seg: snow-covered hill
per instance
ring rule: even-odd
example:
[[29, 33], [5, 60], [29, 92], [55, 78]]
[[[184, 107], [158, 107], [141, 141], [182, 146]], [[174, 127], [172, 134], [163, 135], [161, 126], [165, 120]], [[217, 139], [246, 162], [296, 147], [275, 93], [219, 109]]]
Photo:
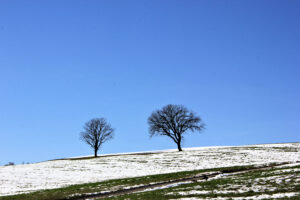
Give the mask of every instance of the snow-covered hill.
[[191, 170], [232, 166], [256, 164], [262, 164], [276, 162], [293, 162], [300, 161], [300, 143], [288, 143], [284, 144], [272, 144], [239, 146], [213, 147], [186, 148], [182, 153], [175, 150], [171, 150], [149, 153], [138, 153], [111, 155], [90, 159], [72, 159], [50, 161], [33, 164], [10, 166], [0, 166], [0, 196], [22, 193], [44, 189], [57, 188], [70, 185], [92, 182], [96, 182], [111, 179], [141, 176]]

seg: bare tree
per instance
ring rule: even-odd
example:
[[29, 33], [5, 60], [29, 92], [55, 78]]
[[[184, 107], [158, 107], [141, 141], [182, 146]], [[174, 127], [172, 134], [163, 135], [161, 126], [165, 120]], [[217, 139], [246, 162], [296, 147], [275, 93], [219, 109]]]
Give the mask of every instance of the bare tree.
[[102, 144], [109, 140], [113, 138], [114, 130], [109, 123], [108, 124], [104, 118], [95, 118], [85, 123], [84, 128], [83, 126], [84, 131], [81, 132], [81, 136], [80, 138], [94, 149], [94, 156], [97, 157], [97, 153]]
[[179, 151], [182, 151], [181, 144], [184, 137], [184, 133], [188, 131], [201, 131], [205, 126], [200, 117], [196, 116], [194, 112], [190, 111], [185, 107], [181, 105], [175, 105], [169, 104], [161, 109], [154, 111], [148, 119], [149, 128], [150, 136], [158, 135], [162, 135], [170, 137], [177, 145]]

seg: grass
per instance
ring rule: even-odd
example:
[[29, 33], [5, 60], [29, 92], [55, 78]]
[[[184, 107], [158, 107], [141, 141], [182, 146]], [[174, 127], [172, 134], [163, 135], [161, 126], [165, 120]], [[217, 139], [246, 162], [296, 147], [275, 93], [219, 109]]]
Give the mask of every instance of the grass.
[[167, 181], [187, 177], [201, 173], [205, 172], [222, 171], [228, 171], [246, 169], [254, 167], [250, 165], [248, 166], [238, 166], [222, 168], [207, 169], [203, 170], [186, 171], [173, 173], [154, 175], [139, 177], [132, 178], [118, 179], [100, 182], [95, 183], [81, 184], [55, 189], [42, 190], [30, 193], [8, 196], [4, 196], [0, 197], [0, 200], [45, 200], [64, 199], [72, 195], [77, 194], [77, 195], [82, 194], [105, 191], [109, 191], [119, 189], [126, 187], [138, 185], [143, 185], [152, 183], [159, 182]]
[[[283, 197], [278, 199], [300, 199], [300, 176], [299, 171], [287, 173], [289, 172], [278, 173], [284, 169], [300, 169], [300, 165], [293, 167], [266, 169], [262, 169], [258, 171], [252, 171], [242, 174], [238, 174], [224, 178], [216, 179], [203, 182], [199, 182], [182, 185], [176, 187], [159, 190], [125, 195], [116, 197], [106, 198], [109, 199], [129, 199], [133, 200], [162, 199], [160, 200], [168, 199], [191, 198], [200, 198], [198, 199], [209, 198], [207, 199], [220, 197], [224, 198], [229, 199], [236, 197], [242, 198], [249, 197], [257, 200], [256, 196], [263, 195], [270, 195], [282, 193], [295, 192], [299, 194], [289, 198]], [[263, 181], [259, 182], [257, 178], [270, 178], [274, 177], [274, 172], [277, 172], [276, 176], [280, 175], [284, 178], [292, 176], [295, 177], [288, 181], [284, 181], [279, 183], [275, 180]], [[188, 191], [206, 191], [206, 194], [189, 194]], [[238, 189], [243, 187], [245, 188], [243, 192], [238, 192], [237, 188]], [[253, 186], [262, 189], [258, 190], [254, 190]], [[272, 195], [265, 198], [268, 199], [272, 199]], [[229, 192], [234, 191], [236, 192]]]
[[[282, 172], [278, 171], [278, 167], [273, 169], [263, 169], [259, 170], [219, 179], [193, 183], [182, 185], [172, 188], [157, 190], [155, 191], [143, 192], [115, 197], [111, 199], [167, 199], [190, 198], [192, 197], [201, 198], [226, 197], [227, 198], [251, 196], [265, 194], [272, 194], [290, 192], [300, 192], [300, 184], [299, 186], [300, 175], [299, 171]], [[250, 169], [252, 165], [240, 166], [210, 169], [189, 171], [155, 175], [131, 178], [117, 179], [94, 183], [80, 184], [61, 188], [44, 190], [23, 194], [8, 196], [4, 196], [0, 197], [0, 200], [46, 200], [65, 199], [73, 195], [78, 195], [106, 191], [112, 191], [134, 186], [167, 181], [192, 176], [204, 172], [209, 172], [220, 171], [224, 173], [228, 173]], [[263, 191], [254, 191], [250, 189], [246, 191], [242, 192], [217, 193], [216, 190], [230, 190], [233, 186], [237, 189], [242, 185], [250, 188], [254, 183], [262, 187], [275, 188], [274, 192], [267, 189]], [[273, 151], [292, 152], [299, 151], [293, 147], [231, 147], [228, 149], [241, 150], [264, 150], [269, 149]], [[292, 180], [283, 180], [279, 185], [275, 180], [257, 181], [261, 178], [267, 178], [274, 176], [283, 176]], [[165, 156], [171, 159], [159, 163], [167, 168], [172, 162], [172, 160], [177, 159], [174, 152]], [[143, 160], [138, 160], [133, 158], [128, 160], [121, 156], [119, 159], [123, 161], [147, 163], [149, 161]], [[180, 194], [180, 192], [196, 191], [207, 191], [207, 194]], [[68, 160], [77, 160], [94, 159], [94, 157], [84, 157], [80, 158], [72, 158]], [[225, 154], [236, 154], [233, 152], [227, 151], [218, 152], [218, 156], [221, 156]], [[105, 160], [98, 159], [100, 161], [95, 163], [108, 164]], [[299, 165], [294, 167], [282, 168], [283, 169], [299, 169]], [[138, 155], [146, 155], [152, 157], [151, 153], [147, 153]], [[203, 153], [194, 155], [204, 157]], [[187, 161], [184, 160], [181, 162], [186, 165]]]
[[[225, 197], [229, 199], [236, 197], [250, 197], [264, 194], [268, 194], [270, 195], [278, 193], [295, 192], [300, 192], [300, 167], [299, 165], [290, 167], [278, 168], [263, 169], [256, 171], [250, 171], [245, 173], [237, 174], [223, 178], [215, 179], [202, 182], [195, 182], [178, 186], [176, 187], [152, 191], [131, 194], [108, 198], [106, 199], [163, 199], [169, 199], [190, 198], [194, 197], [199, 198], [206, 198]], [[119, 179], [93, 183], [74, 185], [62, 188], [46, 190], [42, 190], [30, 193], [17, 195], [0, 197], [0, 200], [46, 200], [65, 199], [73, 195], [77, 195], [105, 191], [110, 191], [124, 188], [129, 186], [144, 185], [151, 183], [160, 182], [183, 178], [206, 172], [220, 171], [226, 173], [234, 172], [253, 168], [252, 164], [247, 166], [239, 166], [190, 171], [186, 171], [173, 173], [155, 175], [131, 178]], [[285, 180], [279, 183], [272, 179], [264, 181], [259, 179], [274, 177], [276, 176], [289, 177], [289, 181]], [[248, 189], [243, 192], [230, 192], [226, 193], [224, 192], [239, 188], [244, 185]], [[188, 192], [190, 191], [207, 191], [207, 194], [180, 194], [180, 192]], [[266, 189], [262, 191], [254, 191], [251, 187], [254, 185], [259, 186]], [[289, 199], [299, 199], [300, 195], [296, 197], [298, 198], [292, 197]], [[281, 171], [283, 170], [295, 170], [293, 171]], [[271, 188], [275, 188], [275, 190], [268, 190]], [[294, 171], [298, 169], [299, 171]]]

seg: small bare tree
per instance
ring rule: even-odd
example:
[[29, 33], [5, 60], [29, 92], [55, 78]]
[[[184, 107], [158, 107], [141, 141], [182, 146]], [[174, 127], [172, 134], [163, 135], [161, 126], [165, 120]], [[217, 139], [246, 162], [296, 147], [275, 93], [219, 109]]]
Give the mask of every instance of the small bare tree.
[[182, 105], [175, 105], [169, 104], [161, 109], [154, 111], [148, 119], [149, 128], [150, 136], [158, 135], [162, 135], [170, 137], [177, 145], [179, 151], [182, 151], [181, 144], [184, 137], [184, 133], [188, 131], [201, 131], [205, 126], [200, 117], [195, 115], [192, 111], [190, 111]]
[[84, 131], [81, 132], [81, 136], [80, 138], [94, 149], [94, 156], [97, 157], [97, 153], [102, 144], [109, 140], [113, 138], [114, 129], [110, 127], [112, 126], [103, 118], [95, 118], [85, 123], [84, 128], [83, 126]]

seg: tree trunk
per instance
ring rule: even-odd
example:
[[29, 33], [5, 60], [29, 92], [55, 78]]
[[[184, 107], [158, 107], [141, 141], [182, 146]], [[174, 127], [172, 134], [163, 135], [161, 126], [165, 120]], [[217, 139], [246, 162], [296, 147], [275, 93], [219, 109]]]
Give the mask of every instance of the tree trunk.
[[177, 143], [178, 149], [179, 151], [183, 151], [182, 150], [180, 142]]
[[97, 157], [97, 151], [98, 151], [95, 147], [94, 152], [94, 157]]

